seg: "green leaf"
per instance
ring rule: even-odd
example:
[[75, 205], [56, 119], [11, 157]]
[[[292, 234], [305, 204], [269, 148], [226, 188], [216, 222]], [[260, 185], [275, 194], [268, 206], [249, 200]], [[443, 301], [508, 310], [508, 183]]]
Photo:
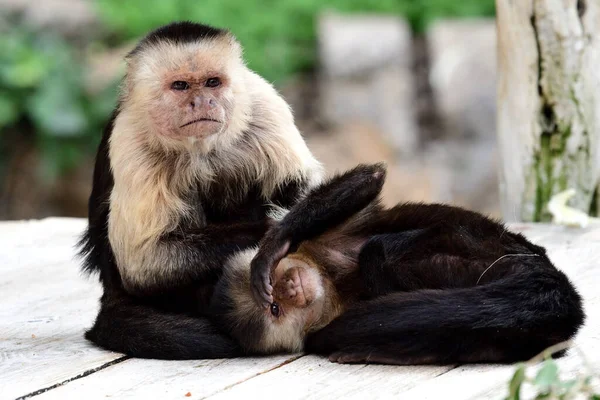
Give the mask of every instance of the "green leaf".
[[4, 94], [0, 94], [0, 127], [6, 126], [13, 123], [17, 120], [19, 116], [19, 112], [18, 107], [15, 101], [9, 97]]
[[55, 136], [78, 136], [84, 133], [88, 125], [86, 116], [79, 98], [78, 87], [71, 86], [70, 82], [59, 79], [49, 79], [29, 100], [28, 107], [36, 125], [43, 131]]
[[533, 383], [538, 386], [543, 390], [547, 390], [550, 386], [558, 380], [558, 367], [556, 363], [551, 359], [545, 361], [542, 367], [538, 372]]
[[522, 384], [525, 379], [525, 365], [520, 365], [516, 370], [510, 382], [509, 387], [509, 393], [508, 400], [520, 400], [520, 392]]
[[590, 398], [592, 400], [600, 400], [600, 394], [592, 394]]
[[7, 65], [3, 65], [0, 71], [3, 81], [10, 86], [18, 88], [25, 88], [32, 87], [42, 81], [48, 71], [48, 60], [44, 60], [39, 53], [35, 53], [33, 49], [22, 49], [20, 56], [13, 62]]
[[571, 380], [558, 382], [559, 387], [565, 390], [566, 391], [568, 391], [576, 385], [577, 381], [578, 380], [575, 379]]

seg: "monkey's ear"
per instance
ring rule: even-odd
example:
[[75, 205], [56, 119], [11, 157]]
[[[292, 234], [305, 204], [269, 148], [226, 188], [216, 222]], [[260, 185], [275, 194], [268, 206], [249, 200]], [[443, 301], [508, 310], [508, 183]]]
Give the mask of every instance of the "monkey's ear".
[[226, 37], [227, 37], [228, 44], [230, 47], [232, 56], [237, 58], [238, 60], [244, 64], [245, 64], [243, 57], [243, 48], [237, 39], [233, 34], [229, 33], [228, 33]]

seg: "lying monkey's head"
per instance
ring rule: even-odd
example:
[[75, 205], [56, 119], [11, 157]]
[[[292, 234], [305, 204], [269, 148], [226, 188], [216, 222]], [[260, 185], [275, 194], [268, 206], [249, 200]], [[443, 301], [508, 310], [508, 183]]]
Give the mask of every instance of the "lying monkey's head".
[[251, 353], [301, 352], [306, 334], [324, 326], [341, 313], [341, 306], [332, 282], [323, 274], [321, 269], [311, 259], [300, 253], [293, 253], [281, 260], [273, 274], [273, 304], [268, 308], [261, 308], [253, 299], [250, 286], [250, 262], [256, 253], [256, 249], [250, 249], [236, 255], [229, 260], [213, 296], [211, 307], [217, 322], [240, 343], [245, 350]]
[[134, 113], [142, 131], [155, 135], [160, 142], [171, 145], [200, 141], [220, 140], [213, 137], [225, 132], [239, 133], [245, 126], [250, 102], [245, 87], [246, 68], [241, 55], [241, 47], [232, 34], [227, 31], [189, 22], [181, 22], [164, 26], [148, 34], [127, 57], [127, 71], [124, 83], [122, 102], [128, 112]]

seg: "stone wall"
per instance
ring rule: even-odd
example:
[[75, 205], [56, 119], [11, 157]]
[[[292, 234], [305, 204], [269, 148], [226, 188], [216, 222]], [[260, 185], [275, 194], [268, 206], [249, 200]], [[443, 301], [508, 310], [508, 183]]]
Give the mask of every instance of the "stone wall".
[[[387, 160], [392, 171], [385, 191], [387, 203], [411, 200], [448, 202], [466, 206], [498, 217], [499, 209], [496, 157], [495, 111], [496, 49], [495, 24], [493, 20], [440, 21], [433, 24], [423, 38], [412, 38], [403, 19], [387, 16], [383, 17], [327, 14], [320, 19], [319, 32], [321, 118], [335, 128], [317, 138], [309, 137], [310, 144], [330, 170], [348, 168], [357, 162]], [[414, 62], [422, 52], [426, 52], [425, 65]], [[418, 79], [425, 69], [425, 84]]]

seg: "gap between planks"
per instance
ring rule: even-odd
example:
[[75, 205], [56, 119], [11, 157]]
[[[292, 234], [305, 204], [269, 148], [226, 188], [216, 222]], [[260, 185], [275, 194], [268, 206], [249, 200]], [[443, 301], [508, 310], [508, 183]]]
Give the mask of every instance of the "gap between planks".
[[16, 398], [16, 400], [20, 400], [30, 398], [41, 394], [49, 391], [56, 388], [68, 383], [88, 376], [94, 373], [109, 367], [127, 360], [131, 358], [131, 357], [125, 355], [121, 357], [106, 363], [98, 367], [87, 370], [82, 373], [58, 383], [48, 387], [40, 389], [28, 394]]
[[[121, 357], [106, 363], [98, 367], [87, 370], [73, 377], [48, 387], [40, 389], [17, 398], [14, 400], [22, 400], [34, 397], [62, 386], [66, 384], [88, 376], [107, 368], [131, 359], [133, 358], [125, 355]], [[217, 391], [206, 396], [201, 397], [200, 399], [205, 399], [220, 393], [234, 387], [235, 386], [282, 367], [306, 356], [303, 354], [291, 357], [263, 371], [258, 372], [250, 376], [228, 385]], [[441, 374], [448, 372], [446, 371]]]
[[254, 374], [246, 378], [241, 379], [234, 383], [230, 384], [215, 392], [206, 396], [200, 397], [201, 400], [205, 399], [230, 389], [237, 385], [241, 384], [257, 377], [275, 370], [293, 362], [296, 361], [305, 356], [304, 354], [295, 356], [288, 359], [272, 367]]
[[[218, 397], [223, 395], [227, 396], [228, 392], [232, 389], [239, 385], [246, 383], [268, 373], [273, 372], [277, 370], [303, 358], [312, 356], [308, 354], [303, 354], [298, 356], [291, 358], [269, 369], [255, 374], [251, 376], [241, 380], [235, 383], [228, 385], [217, 391], [206, 396], [199, 397], [199, 400], [212, 399], [210, 398]], [[436, 379], [440, 377], [461, 367], [461, 365], [455, 365], [451, 366], [444, 366], [447, 368], [439, 373], [431, 376], [429, 379]], [[363, 364], [361, 369], [367, 368], [366, 367], [371, 364]], [[326, 356], [324, 359], [327, 360]]]

